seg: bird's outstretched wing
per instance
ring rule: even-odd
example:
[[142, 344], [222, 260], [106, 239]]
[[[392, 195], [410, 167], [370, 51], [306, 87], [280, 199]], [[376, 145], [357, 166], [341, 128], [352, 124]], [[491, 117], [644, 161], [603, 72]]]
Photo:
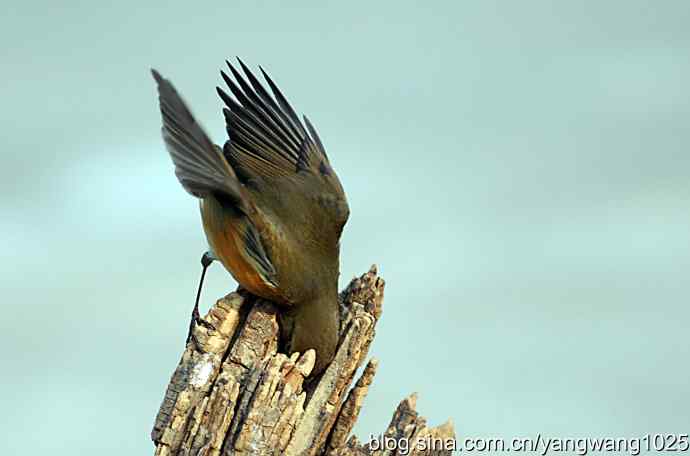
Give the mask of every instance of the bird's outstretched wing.
[[[315, 129], [305, 116], [303, 124], [293, 109], [271, 78], [261, 69], [262, 74], [273, 95], [267, 90], [242, 61], [238, 59], [244, 76], [231, 64], [227, 63], [233, 78], [221, 70], [222, 76], [234, 98], [220, 88], [216, 90], [226, 106], [224, 112], [229, 139], [223, 149], [224, 154], [241, 182], [246, 183], [258, 180], [274, 187], [294, 185], [294, 180], [283, 178], [302, 173], [311, 175], [310, 183], [319, 187], [311, 189], [316, 193], [342, 201], [346, 209], [345, 195], [337, 176], [332, 168], [322, 143]], [[340, 216], [344, 225], [349, 211], [340, 210]]]
[[183, 187], [191, 194], [197, 197], [202, 198], [214, 192], [221, 193], [227, 198], [239, 205], [242, 200], [240, 189], [240, 184], [236, 175], [225, 159], [221, 150], [209, 138], [202, 128], [196, 121], [170, 81], [162, 77], [156, 70], [152, 70], [152, 74], [158, 86], [160, 108], [163, 122], [162, 133], [164, 141], [175, 166], [175, 173]]
[[[252, 211], [252, 203], [248, 200], [242, 184], [224, 156], [222, 150], [212, 142], [194, 118], [172, 84], [153, 69], [152, 74], [158, 85], [160, 106], [163, 123], [162, 132], [165, 143], [175, 166], [175, 173], [183, 187], [194, 196], [207, 200], [205, 204], [217, 206], [209, 217], [215, 225], [213, 231], [219, 233], [224, 233], [232, 240], [222, 245], [214, 246], [218, 254], [225, 253], [227, 258], [232, 258], [233, 273], [249, 280], [259, 277], [253, 282], [271, 284], [275, 273], [275, 269], [262, 244], [258, 230], [249, 215]], [[219, 205], [227, 206], [224, 210]]]

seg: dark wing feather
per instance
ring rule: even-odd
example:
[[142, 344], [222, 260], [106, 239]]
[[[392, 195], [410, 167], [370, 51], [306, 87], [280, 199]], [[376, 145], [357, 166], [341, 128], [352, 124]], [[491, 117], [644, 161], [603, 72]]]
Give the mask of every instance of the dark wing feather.
[[224, 111], [229, 139], [223, 149], [225, 156], [235, 171], [240, 181], [245, 182], [257, 177], [266, 180], [273, 180], [303, 171], [322, 175], [326, 181], [333, 181], [330, 187], [334, 193], [342, 194], [342, 188], [331, 168], [323, 146], [313, 126], [305, 118], [306, 129], [285, 97], [268, 75], [260, 69], [273, 95], [268, 92], [242, 61], [238, 59], [244, 76], [227, 61], [233, 78], [221, 70], [222, 76], [234, 98], [219, 87], [217, 91], [227, 107]]
[[194, 118], [172, 84], [155, 70], [151, 70], [158, 87], [160, 107], [163, 122], [162, 133], [166, 145], [175, 166], [175, 173], [183, 187], [192, 195], [202, 198], [211, 193], [219, 193], [224, 195], [231, 201], [239, 205], [242, 201], [238, 179], [234, 172], [227, 162], [220, 148], [212, 142]]

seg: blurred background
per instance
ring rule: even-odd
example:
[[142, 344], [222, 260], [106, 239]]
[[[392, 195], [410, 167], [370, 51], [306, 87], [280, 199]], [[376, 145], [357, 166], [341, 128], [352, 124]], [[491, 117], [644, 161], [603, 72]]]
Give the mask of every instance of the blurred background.
[[[349, 197], [352, 214], [342, 241], [341, 286], [376, 262], [387, 284], [384, 312], [371, 353], [382, 361], [355, 433], [362, 439], [384, 430], [396, 405], [407, 393], [420, 392], [418, 410], [436, 425], [452, 417], [460, 437], [635, 437], [654, 432], [688, 432], [690, 425], [689, 317], [690, 223], [690, 2], [622, 1], [291, 2], [229, 1], [205, 4], [121, 1], [109, 3], [9, 1], [0, 17], [1, 78], [0, 104], [0, 242], [2, 294], [0, 389], [0, 454], [146, 454], [154, 449], [148, 435], [165, 388], [182, 351], [205, 244], [196, 201], [181, 189], [160, 137], [160, 116], [150, 66], [171, 78], [217, 143], [226, 139], [220, 101], [214, 92], [224, 60], [239, 55], [253, 68], [263, 65], [300, 113], [307, 113], [318, 129]], [[203, 296], [204, 308], [237, 286], [217, 263], [210, 269]]]

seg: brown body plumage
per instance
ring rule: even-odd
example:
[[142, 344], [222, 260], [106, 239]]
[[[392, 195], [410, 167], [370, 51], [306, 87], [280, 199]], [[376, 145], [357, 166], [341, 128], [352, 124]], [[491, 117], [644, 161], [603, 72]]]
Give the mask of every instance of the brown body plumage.
[[227, 106], [224, 111], [229, 139], [221, 149], [209, 139], [170, 83], [153, 70], [158, 86], [163, 123], [163, 137], [175, 165], [176, 175], [185, 189], [199, 199], [204, 230], [211, 250], [242, 287], [255, 295], [274, 301], [282, 307], [281, 328], [287, 352], [317, 349], [317, 360], [314, 372], [319, 373], [334, 356], [339, 330], [339, 307], [337, 297], [337, 281], [339, 273], [339, 238], [350, 212], [343, 190], [315, 130], [305, 116], [303, 124], [273, 82], [263, 73], [273, 97], [240, 61], [246, 79], [228, 63], [235, 80], [221, 72], [235, 99], [218, 87], [217, 91]]

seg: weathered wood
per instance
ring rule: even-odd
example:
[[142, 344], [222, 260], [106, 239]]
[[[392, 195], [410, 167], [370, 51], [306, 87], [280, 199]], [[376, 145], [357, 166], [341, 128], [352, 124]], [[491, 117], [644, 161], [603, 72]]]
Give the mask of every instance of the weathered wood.
[[[330, 456], [407, 454], [401, 451], [408, 446], [411, 455], [451, 454], [437, 445], [432, 450], [420, 450], [416, 443], [430, 438], [454, 440], [452, 423], [430, 429], [415, 410], [415, 395], [403, 400], [396, 410], [389, 426], [380, 439], [361, 446], [355, 437], [348, 438], [376, 372], [378, 360], [370, 359], [353, 388], [348, 392], [356, 371], [363, 363], [375, 334], [375, 325], [382, 312], [384, 283], [373, 266], [369, 272], [353, 280], [340, 296], [342, 313], [340, 342], [334, 360], [317, 379], [310, 378], [316, 355], [313, 350], [287, 355], [279, 352], [278, 310], [272, 303], [241, 292], [230, 293], [211, 308], [201, 324], [194, 326], [191, 338], [170, 381], [151, 434], [157, 456], [198, 455], [326, 455]], [[385, 442], [388, 449], [378, 448], [379, 442]]]

